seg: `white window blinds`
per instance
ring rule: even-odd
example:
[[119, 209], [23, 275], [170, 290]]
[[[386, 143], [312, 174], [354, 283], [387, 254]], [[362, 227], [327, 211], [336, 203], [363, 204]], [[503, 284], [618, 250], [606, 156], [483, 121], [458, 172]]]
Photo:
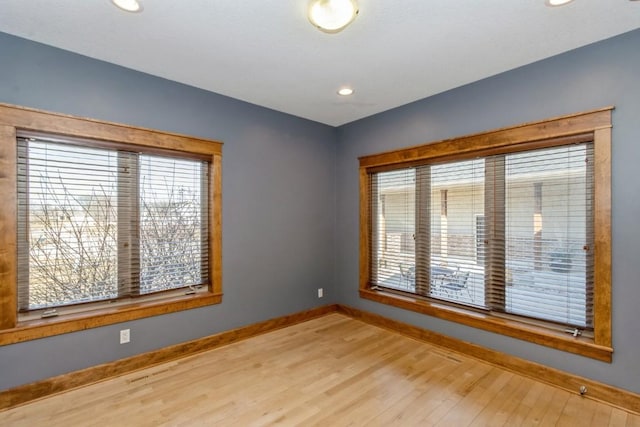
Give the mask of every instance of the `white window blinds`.
[[206, 283], [208, 271], [207, 198], [208, 164], [202, 161], [161, 155], [137, 153], [106, 147], [85, 146], [41, 137], [19, 137], [18, 142], [18, 257], [18, 307], [20, 311], [53, 308], [68, 305], [136, 296]]
[[203, 277], [207, 277], [206, 255], [208, 251], [207, 227], [206, 200], [203, 196], [206, 192], [206, 163], [187, 160], [147, 155], [139, 155], [140, 169], [140, 247], [141, 251], [140, 292], [144, 294], [179, 287], [197, 285], [203, 283]]
[[592, 328], [593, 270], [593, 148], [590, 142], [475, 158], [471, 160], [441, 162], [370, 174], [371, 279], [374, 286], [407, 292], [486, 310], [586, 329]]
[[496, 193], [504, 191], [505, 209], [503, 217], [498, 216], [493, 224], [501, 238], [489, 239], [489, 251], [500, 255], [492, 259], [495, 269], [504, 270], [504, 275], [496, 275], [489, 298], [492, 308], [506, 312], [587, 329], [592, 328], [593, 268], [593, 145], [585, 143], [504, 155], [504, 174], [496, 174]]
[[373, 239], [371, 259], [372, 275], [375, 284], [391, 288], [415, 292], [415, 227], [416, 209], [415, 205], [416, 183], [416, 172], [414, 168], [374, 174], [371, 178], [371, 216], [375, 218], [371, 232]]
[[20, 139], [18, 147], [18, 187], [19, 212], [18, 219], [19, 245], [19, 306], [21, 310], [33, 309], [115, 298], [118, 294], [117, 277], [117, 155], [109, 150], [81, 147], [44, 141]]

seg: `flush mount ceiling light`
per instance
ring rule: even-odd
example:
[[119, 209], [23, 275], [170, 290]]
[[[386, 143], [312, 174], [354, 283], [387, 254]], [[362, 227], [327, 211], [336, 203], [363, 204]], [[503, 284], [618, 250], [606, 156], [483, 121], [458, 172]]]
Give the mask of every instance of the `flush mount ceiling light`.
[[143, 8], [140, 2], [136, 0], [110, 0], [112, 4], [124, 11], [130, 12], [134, 13], [141, 12]]
[[345, 96], [353, 95], [354, 91], [352, 88], [348, 87], [342, 87], [337, 91], [338, 95]]
[[329, 33], [335, 33], [340, 31], [353, 21], [359, 12], [356, 0], [312, 0], [309, 6], [308, 17], [312, 24], [322, 31]]
[[574, 0], [545, 0], [545, 4], [552, 7], [565, 5], [573, 1]]

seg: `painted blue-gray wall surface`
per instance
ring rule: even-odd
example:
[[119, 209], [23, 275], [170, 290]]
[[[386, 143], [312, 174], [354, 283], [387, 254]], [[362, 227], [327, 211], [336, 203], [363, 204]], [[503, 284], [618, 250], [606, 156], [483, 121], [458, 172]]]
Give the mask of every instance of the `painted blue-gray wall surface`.
[[[640, 392], [640, 334], [639, 321], [640, 293], [639, 278], [640, 228], [637, 223], [640, 212], [639, 184], [636, 175], [637, 162], [640, 157], [640, 120], [640, 83], [637, 72], [640, 68], [640, 29], [486, 79], [343, 126], [338, 129], [337, 166], [337, 238], [336, 279], [339, 302], [376, 313], [549, 366], [636, 392]], [[613, 362], [608, 364], [457, 324], [359, 299], [358, 293], [358, 160], [361, 156], [563, 115], [605, 107], [615, 105], [613, 114], [612, 151], [612, 250]]]
[[[637, 114], [640, 109], [640, 85], [634, 77], [640, 66], [640, 30], [628, 33], [437, 95], [336, 129], [201, 90], [0, 33], [0, 55], [6, 59], [0, 69], [0, 102], [8, 103], [193, 135], [223, 141], [223, 255], [224, 301], [220, 305], [0, 347], [0, 390], [274, 317], [333, 302], [347, 304], [629, 390], [640, 392], [640, 331], [636, 307], [640, 306], [639, 267], [635, 261], [639, 249], [640, 230], [635, 223], [640, 215], [640, 202], [633, 167], [640, 154]], [[360, 299], [358, 295], [358, 156], [602, 107], [614, 104], [613, 153], [613, 363], [608, 364]], [[132, 344], [117, 345], [118, 329], [131, 327]], [[317, 287], [325, 288], [325, 299], [316, 299]]]
[[[4, 58], [0, 73], [0, 102], [202, 137], [223, 142], [223, 304], [11, 345], [0, 347], [0, 390], [212, 334], [218, 332], [334, 302], [335, 170], [336, 129], [331, 127], [58, 49], [0, 33], [0, 56]], [[131, 344], [118, 345], [118, 330], [125, 327], [131, 328]], [[324, 288], [324, 299], [317, 299], [318, 287]]]

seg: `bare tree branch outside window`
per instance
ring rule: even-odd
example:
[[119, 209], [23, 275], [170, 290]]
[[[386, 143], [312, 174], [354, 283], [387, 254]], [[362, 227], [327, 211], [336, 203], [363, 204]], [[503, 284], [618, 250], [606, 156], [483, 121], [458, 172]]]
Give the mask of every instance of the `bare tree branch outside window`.
[[141, 163], [140, 201], [141, 205], [140, 249], [141, 253], [140, 289], [142, 293], [154, 292], [202, 283], [201, 261], [201, 206], [200, 183], [200, 166], [198, 162], [161, 158], [154, 156], [143, 156]]
[[[87, 197], [80, 197], [70, 192], [63, 179], [59, 176], [55, 185], [44, 177], [41, 182], [45, 193], [40, 196], [43, 200], [40, 209], [30, 211], [30, 248], [29, 307], [34, 308], [56, 305], [60, 305], [113, 298], [117, 296], [117, 273], [116, 210], [108, 193], [100, 186]], [[54, 187], [63, 191], [56, 191]]]

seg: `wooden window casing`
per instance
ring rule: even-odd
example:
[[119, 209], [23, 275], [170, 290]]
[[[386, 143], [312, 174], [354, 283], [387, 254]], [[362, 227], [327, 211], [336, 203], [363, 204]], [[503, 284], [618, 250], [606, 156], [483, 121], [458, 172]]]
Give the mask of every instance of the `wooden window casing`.
[[[133, 320], [152, 316], [217, 304], [222, 301], [222, 238], [221, 234], [222, 210], [222, 143], [198, 138], [113, 123], [47, 112], [4, 104], [0, 104], [0, 192], [4, 200], [0, 207], [0, 345], [4, 345]], [[91, 140], [99, 147], [104, 140], [110, 146], [119, 146], [131, 149], [139, 148], [147, 152], [161, 154], [175, 152], [206, 160], [209, 165], [208, 253], [209, 280], [205, 291], [187, 295], [174, 295], [164, 298], [144, 299], [111, 307], [104, 306], [91, 310], [49, 318], [21, 321], [18, 316], [17, 303], [17, 164], [17, 136], [22, 132], [56, 136], [66, 139]]]
[[[571, 115], [477, 134], [394, 151], [360, 157], [359, 179], [360, 183], [360, 268], [359, 293], [362, 298], [421, 313], [496, 333], [611, 363], [613, 351], [611, 337], [611, 149], [612, 106], [599, 110]], [[371, 175], [378, 172], [444, 161], [469, 159], [497, 154], [512, 153], [557, 145], [558, 138], [565, 143], [592, 141], [594, 153], [593, 206], [588, 218], [592, 220], [594, 240], [593, 258], [593, 336], [574, 336], [548, 327], [542, 322], [526, 322], [510, 316], [499, 316], [430, 298], [404, 293], [396, 293], [372, 285], [370, 258], [374, 242], [371, 233]], [[492, 287], [490, 276], [486, 286]]]

